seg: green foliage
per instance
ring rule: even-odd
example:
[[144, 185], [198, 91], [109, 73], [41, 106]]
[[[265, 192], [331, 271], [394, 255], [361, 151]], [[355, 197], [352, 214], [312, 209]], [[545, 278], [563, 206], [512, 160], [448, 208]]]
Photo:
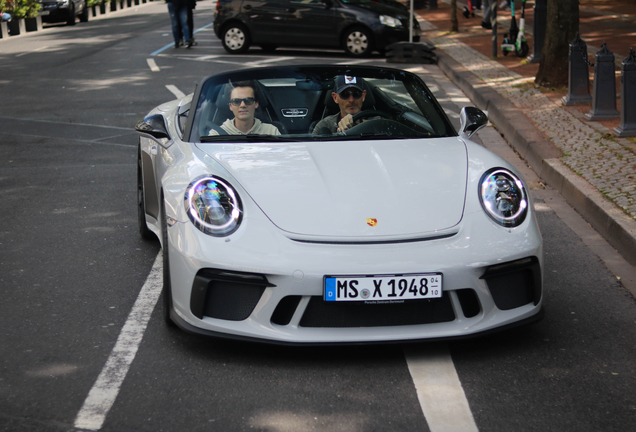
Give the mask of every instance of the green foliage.
[[0, 0], [0, 11], [5, 11], [11, 14], [13, 18], [17, 19], [24, 18], [33, 18], [37, 17], [41, 7], [40, 3], [36, 0]]
[[0, 0], [0, 13], [7, 12], [12, 9], [13, 0]]

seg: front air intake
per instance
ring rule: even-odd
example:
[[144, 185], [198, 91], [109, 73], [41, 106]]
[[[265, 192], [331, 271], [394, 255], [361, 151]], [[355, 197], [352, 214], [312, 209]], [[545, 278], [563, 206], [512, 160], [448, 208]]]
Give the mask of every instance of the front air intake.
[[232, 321], [241, 321], [246, 319], [250, 316], [266, 288], [275, 286], [267, 281], [264, 275], [212, 269], [203, 269], [198, 272], [194, 280], [191, 295], [191, 311], [198, 318], [208, 317]]

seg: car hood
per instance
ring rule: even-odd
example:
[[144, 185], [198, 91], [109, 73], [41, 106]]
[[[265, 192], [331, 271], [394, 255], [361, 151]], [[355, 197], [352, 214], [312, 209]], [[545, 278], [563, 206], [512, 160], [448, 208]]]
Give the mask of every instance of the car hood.
[[436, 233], [453, 227], [459, 223], [463, 214], [467, 180], [467, 151], [464, 143], [456, 137], [419, 140], [294, 143], [272, 144], [227, 144], [205, 143], [197, 145], [227, 169], [274, 224], [284, 231], [302, 236], [323, 236], [335, 238], [406, 238]]

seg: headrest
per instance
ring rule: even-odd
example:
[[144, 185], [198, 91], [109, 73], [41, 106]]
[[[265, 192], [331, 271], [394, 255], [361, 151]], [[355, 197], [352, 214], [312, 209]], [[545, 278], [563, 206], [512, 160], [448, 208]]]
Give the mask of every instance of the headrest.
[[[229, 102], [232, 90], [235, 87], [231, 84], [224, 84], [218, 94], [216, 101], [216, 107], [228, 107]], [[257, 81], [251, 81], [255, 87], [256, 91], [256, 99], [259, 104], [259, 108], [265, 108], [268, 104], [267, 99], [263, 93], [264, 89]]]

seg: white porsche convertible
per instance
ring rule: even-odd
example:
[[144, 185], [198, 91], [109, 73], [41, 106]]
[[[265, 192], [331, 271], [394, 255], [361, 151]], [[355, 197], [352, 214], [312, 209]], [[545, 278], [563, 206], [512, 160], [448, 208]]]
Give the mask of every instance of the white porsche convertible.
[[188, 331], [232, 338], [291, 344], [369, 343], [469, 337], [538, 320], [542, 315], [542, 240], [524, 179], [510, 164], [470, 140], [470, 136], [487, 123], [485, 113], [471, 106], [460, 111], [461, 129], [458, 134], [423, 81], [414, 74], [390, 68], [342, 66], [299, 66], [240, 70], [206, 77], [192, 95], [158, 106], [135, 126], [140, 135], [138, 155], [138, 202], [140, 234], [145, 238], [160, 238], [164, 261], [163, 311], [167, 322]]

